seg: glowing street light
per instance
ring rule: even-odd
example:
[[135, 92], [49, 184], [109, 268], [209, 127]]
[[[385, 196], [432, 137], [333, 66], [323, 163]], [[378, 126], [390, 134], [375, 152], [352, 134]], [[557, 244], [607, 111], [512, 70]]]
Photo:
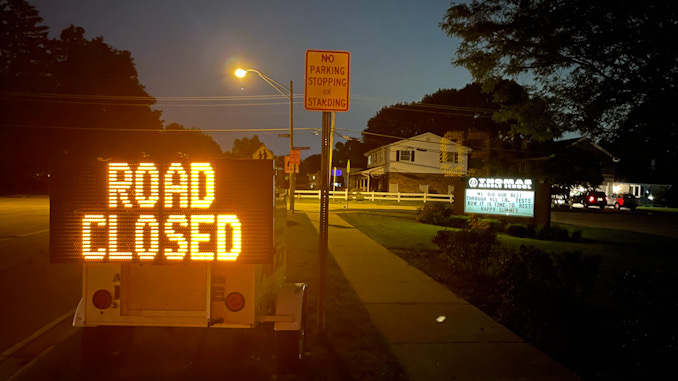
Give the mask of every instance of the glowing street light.
[[[236, 77], [243, 78], [250, 72], [255, 73], [281, 94], [290, 100], [289, 124], [289, 147], [290, 153], [294, 149], [293, 138], [293, 81], [290, 81], [289, 88], [283, 85], [257, 70], [253, 69], [247, 69], [237, 68], [234, 73]], [[290, 200], [290, 210], [294, 213], [295, 176], [295, 172], [291, 172], [289, 178]]]

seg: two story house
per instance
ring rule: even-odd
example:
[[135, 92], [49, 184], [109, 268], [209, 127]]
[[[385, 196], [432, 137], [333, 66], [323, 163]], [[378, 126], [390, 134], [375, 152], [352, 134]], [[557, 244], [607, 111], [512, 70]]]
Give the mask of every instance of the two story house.
[[455, 142], [432, 133], [426, 133], [401, 140], [377, 148], [364, 153], [368, 160], [367, 169], [351, 174], [351, 186], [365, 191], [397, 192], [406, 193], [429, 193], [448, 194], [452, 192], [453, 178], [467, 175], [468, 167], [468, 157], [471, 149], [463, 146]]

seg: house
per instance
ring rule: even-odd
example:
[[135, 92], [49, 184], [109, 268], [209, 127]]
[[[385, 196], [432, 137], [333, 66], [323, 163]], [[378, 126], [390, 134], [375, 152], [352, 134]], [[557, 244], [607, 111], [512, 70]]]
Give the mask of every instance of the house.
[[429, 193], [448, 194], [452, 192], [453, 178], [467, 175], [468, 167], [468, 157], [471, 149], [463, 146], [449, 139], [428, 132], [420, 135], [404, 139], [376, 148], [365, 153], [367, 160], [367, 168], [361, 171], [351, 172], [350, 188], [357, 188], [366, 191], [373, 191], [411, 193]]
[[[601, 182], [597, 186], [595, 190], [604, 192], [608, 195], [620, 193], [629, 193], [639, 198], [641, 204], [651, 204], [655, 195], [652, 194], [651, 189], [659, 194], [668, 190], [671, 186], [667, 184], [658, 184], [645, 181], [628, 181], [615, 173], [616, 168], [621, 159], [598, 144], [584, 137], [570, 139], [547, 142], [516, 153], [514, 159], [509, 161], [508, 173], [516, 176], [540, 179], [548, 178], [552, 181], [559, 178], [582, 181], [587, 174], [598, 172], [601, 177]], [[584, 191], [584, 188], [569, 189], [570, 194], [577, 191]]]

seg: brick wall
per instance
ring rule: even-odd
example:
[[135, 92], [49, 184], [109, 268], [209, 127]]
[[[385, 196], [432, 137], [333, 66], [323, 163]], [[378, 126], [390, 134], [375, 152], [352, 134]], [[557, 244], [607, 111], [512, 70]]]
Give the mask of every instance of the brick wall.
[[446, 177], [443, 175], [432, 174], [390, 173], [389, 172], [386, 187], [387, 188], [380, 191], [388, 191], [388, 184], [393, 183], [398, 183], [398, 191], [402, 193], [421, 193], [420, 185], [429, 185], [429, 193], [444, 194], [448, 194], [448, 186], [453, 185], [456, 178], [454, 177]]

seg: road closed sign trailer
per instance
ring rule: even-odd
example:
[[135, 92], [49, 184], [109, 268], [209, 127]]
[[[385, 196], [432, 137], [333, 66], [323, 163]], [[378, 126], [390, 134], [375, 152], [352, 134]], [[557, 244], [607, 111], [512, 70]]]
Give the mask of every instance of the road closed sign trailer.
[[50, 258], [52, 262], [83, 262], [83, 279], [82, 296], [74, 318], [74, 326], [86, 327], [84, 338], [95, 334], [95, 327], [136, 326], [250, 328], [259, 323], [272, 323], [275, 330], [286, 337], [275, 344], [284, 347], [282, 359], [299, 358], [301, 348], [288, 353], [290, 348], [300, 348], [298, 340], [303, 337], [302, 316], [305, 284], [284, 284], [286, 252], [285, 241], [286, 212], [284, 194], [275, 190], [273, 160], [190, 159], [174, 157], [151, 160], [117, 160], [55, 164], [51, 174], [50, 197]]

